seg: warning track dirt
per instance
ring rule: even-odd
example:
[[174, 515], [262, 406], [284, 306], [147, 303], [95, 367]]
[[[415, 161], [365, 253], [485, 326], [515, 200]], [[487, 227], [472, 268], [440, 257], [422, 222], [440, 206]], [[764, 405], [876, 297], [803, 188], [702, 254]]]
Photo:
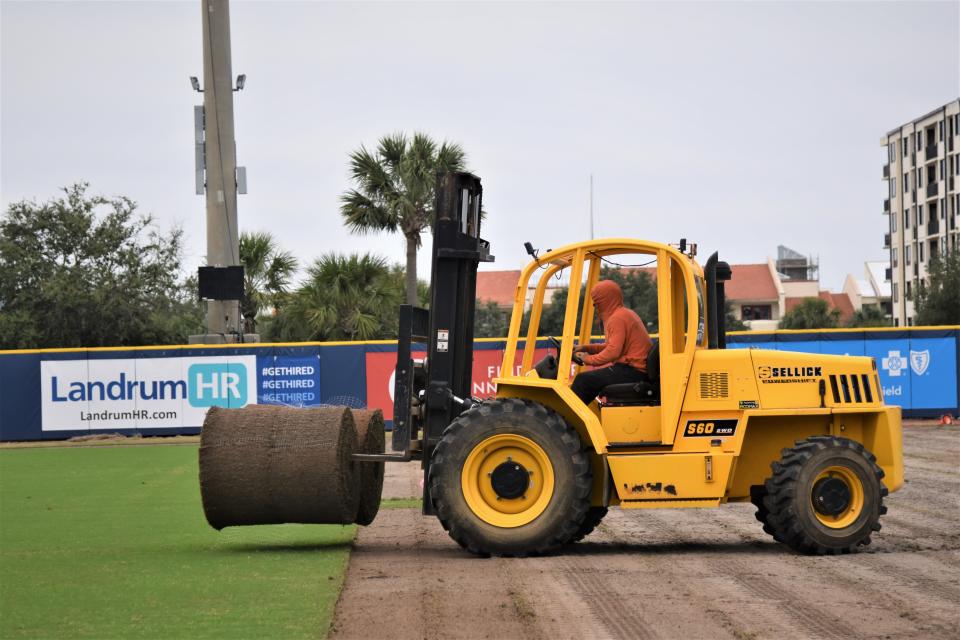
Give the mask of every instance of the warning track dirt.
[[[556, 556], [524, 559], [477, 559], [453, 544], [436, 520], [411, 509], [382, 510], [373, 526], [360, 531], [331, 632], [334, 638], [686, 638], [956, 638], [960, 632], [960, 427], [906, 426], [904, 438], [907, 484], [887, 499], [889, 514], [882, 519], [883, 528], [864, 552], [839, 558], [798, 556], [763, 533], [750, 504], [735, 504], [712, 510], [612, 510], [594, 534]], [[388, 465], [384, 498], [416, 496], [419, 464]]]

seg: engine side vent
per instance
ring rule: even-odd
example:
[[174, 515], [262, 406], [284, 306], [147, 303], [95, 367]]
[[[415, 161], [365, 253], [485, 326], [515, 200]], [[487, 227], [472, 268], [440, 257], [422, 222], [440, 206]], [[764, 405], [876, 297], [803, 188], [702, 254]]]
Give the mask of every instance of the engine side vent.
[[830, 374], [829, 379], [834, 404], [858, 404], [874, 402], [874, 390], [871, 385], [869, 377], [865, 374]]
[[705, 372], [700, 374], [700, 395], [701, 399], [723, 399], [729, 397], [728, 373], [724, 372]]

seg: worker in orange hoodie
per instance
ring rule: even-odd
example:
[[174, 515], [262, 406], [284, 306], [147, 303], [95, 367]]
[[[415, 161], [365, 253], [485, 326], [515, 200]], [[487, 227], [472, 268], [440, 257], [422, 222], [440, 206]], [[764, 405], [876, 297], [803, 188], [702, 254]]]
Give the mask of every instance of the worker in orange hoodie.
[[652, 345], [651, 339], [640, 317], [632, 310], [623, 306], [623, 296], [618, 284], [609, 280], [598, 281], [591, 291], [591, 297], [602, 324], [606, 339], [605, 343], [580, 345], [574, 348], [574, 359], [580, 363], [600, 368], [578, 373], [572, 384], [572, 390], [586, 404], [590, 404], [604, 387], [613, 384], [647, 381], [646, 360]]

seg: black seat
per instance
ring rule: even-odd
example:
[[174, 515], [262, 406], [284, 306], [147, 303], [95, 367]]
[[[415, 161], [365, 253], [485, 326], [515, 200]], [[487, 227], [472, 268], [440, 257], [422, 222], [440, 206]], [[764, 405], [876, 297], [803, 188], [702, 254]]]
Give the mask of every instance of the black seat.
[[602, 390], [599, 395], [605, 398], [604, 406], [641, 405], [660, 405], [659, 364], [659, 344], [655, 341], [647, 357], [647, 380], [630, 383], [622, 383], [609, 385]]

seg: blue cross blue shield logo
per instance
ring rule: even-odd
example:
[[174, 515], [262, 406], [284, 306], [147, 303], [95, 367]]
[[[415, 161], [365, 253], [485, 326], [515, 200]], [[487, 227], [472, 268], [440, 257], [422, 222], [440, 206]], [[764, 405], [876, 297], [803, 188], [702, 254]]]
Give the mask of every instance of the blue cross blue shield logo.
[[930, 354], [929, 350], [918, 351], [910, 350], [910, 365], [914, 373], [919, 376], [925, 374], [930, 362]]

